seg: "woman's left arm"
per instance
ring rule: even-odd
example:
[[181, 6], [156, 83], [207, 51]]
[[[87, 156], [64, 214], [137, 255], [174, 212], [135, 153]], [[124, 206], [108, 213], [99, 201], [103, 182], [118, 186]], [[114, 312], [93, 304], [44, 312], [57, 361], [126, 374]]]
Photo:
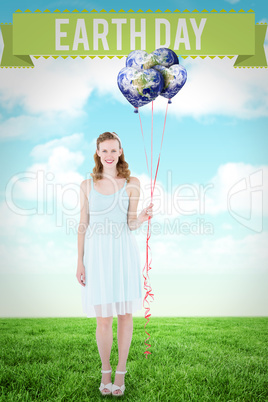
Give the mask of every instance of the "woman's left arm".
[[138, 178], [134, 177], [133, 176], [132, 181], [131, 190], [129, 204], [127, 221], [129, 226], [130, 230], [135, 230], [139, 228], [143, 222], [144, 222], [153, 216], [152, 209], [153, 204], [152, 203], [146, 208], [142, 210], [138, 217], [137, 216], [137, 208], [139, 200], [140, 194], [140, 182]]

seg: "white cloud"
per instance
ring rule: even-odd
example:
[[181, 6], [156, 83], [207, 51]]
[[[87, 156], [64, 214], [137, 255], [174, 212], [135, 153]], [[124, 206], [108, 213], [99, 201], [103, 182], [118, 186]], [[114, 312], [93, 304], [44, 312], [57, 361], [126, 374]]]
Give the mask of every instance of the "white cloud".
[[105, 95], [112, 93], [115, 98], [120, 97], [117, 85], [117, 75], [122, 66], [123, 61], [116, 58], [112, 59], [74, 59], [41, 59], [34, 60], [35, 67], [32, 69], [1, 69], [0, 96], [0, 101], [3, 107], [10, 110], [17, 105], [22, 106], [29, 114], [48, 113], [58, 113], [63, 112], [69, 115], [76, 117], [82, 112], [85, 105], [93, 90], [97, 90], [100, 95]]
[[163, 239], [153, 235], [149, 243], [152, 250], [153, 272], [157, 274], [166, 273], [166, 274], [177, 273], [220, 273], [235, 272], [246, 273], [267, 272], [268, 254], [267, 246], [268, 240], [268, 232], [264, 232], [256, 234], [250, 234], [242, 238], [238, 239], [230, 235], [215, 238], [211, 236], [202, 236], [194, 243], [191, 236], [183, 239], [179, 236], [173, 235]]
[[72, 152], [67, 148], [63, 146], [56, 146], [51, 152], [51, 154], [46, 162], [32, 164], [25, 172], [21, 172], [18, 176], [17, 174], [11, 177], [9, 181], [9, 186], [13, 186], [13, 194], [16, 198], [20, 198], [30, 200], [34, 200], [37, 198], [38, 186], [45, 186], [51, 184], [59, 184], [63, 186], [69, 184], [79, 184], [83, 179], [80, 173], [77, 172], [77, 168], [83, 163], [84, 157], [81, 151]]
[[[125, 58], [119, 59], [84, 59], [76, 58], [63, 60], [41, 59], [35, 60], [35, 69], [5, 69], [1, 71], [2, 79], [0, 85], [0, 100], [3, 106], [11, 110], [17, 105], [22, 106], [30, 114], [53, 114], [62, 113], [69, 117], [75, 117], [84, 112], [85, 105], [89, 98], [95, 94], [113, 98], [121, 103], [127, 102], [117, 87], [117, 73], [125, 66]], [[188, 78], [184, 87], [173, 99], [168, 112], [179, 117], [188, 116], [198, 119], [218, 115], [230, 116], [247, 119], [268, 116], [268, 85], [266, 77], [266, 69], [235, 69], [233, 65], [236, 57], [232, 59], [188, 59], [179, 61], [187, 68]], [[165, 110], [167, 100], [160, 95], [154, 103], [155, 111]], [[7, 123], [11, 132], [13, 126], [17, 126], [21, 123], [14, 118]], [[151, 109], [150, 104], [141, 109], [149, 113]], [[35, 124], [35, 122], [26, 121], [25, 124]], [[16, 136], [20, 135], [18, 128]], [[267, 46], [264, 47], [267, 53]]]
[[[156, 182], [153, 199], [154, 205], [153, 209], [155, 218], [160, 222], [165, 222], [168, 218], [172, 223], [172, 219], [182, 217], [186, 218], [201, 215], [216, 215], [227, 212], [236, 220], [247, 227], [252, 226], [252, 230], [259, 228], [262, 216], [268, 216], [268, 165], [255, 166], [250, 164], [240, 163], [227, 163], [220, 165], [216, 173], [208, 182], [203, 184], [197, 183], [181, 183], [166, 191], [165, 185], [158, 180]], [[141, 190], [140, 199], [138, 207], [139, 212], [151, 202], [150, 179], [149, 175], [134, 175], [140, 179], [141, 185]]]
[[83, 150], [83, 153], [87, 155], [95, 152], [96, 148], [96, 142], [97, 138], [91, 138], [90, 142], [85, 137], [83, 133], [74, 133], [74, 134], [60, 138], [53, 139], [45, 143], [36, 145], [31, 151], [30, 155], [39, 162], [43, 160], [47, 161], [52, 154], [55, 149], [62, 146], [72, 151], [79, 151]]
[[42, 126], [46, 126], [48, 121], [41, 116], [19, 115], [21, 116], [11, 117], [0, 122], [0, 139], [12, 139], [17, 137], [29, 139], [32, 135], [32, 131], [35, 127]]
[[[217, 58], [211, 59], [207, 58], [203, 60], [198, 58], [193, 61], [187, 60], [180, 60], [181, 64], [186, 67], [188, 76], [186, 83], [182, 89], [172, 100], [172, 104], [169, 106], [168, 113], [174, 115], [179, 119], [185, 116], [193, 117], [197, 119], [207, 116], [231, 116], [236, 118], [249, 119], [268, 116], [268, 87], [267, 72], [265, 68], [261, 69], [241, 69], [232, 67], [236, 58], [231, 59], [225, 58], [221, 60]], [[163, 97], [159, 96], [155, 102], [154, 109], [163, 113], [166, 107], [166, 101]], [[145, 109], [149, 112], [150, 108]]]
[[5, 119], [3, 115], [0, 115], [0, 140], [12, 139], [35, 140], [40, 140], [62, 135], [66, 137], [66, 133], [69, 133], [74, 120], [71, 116], [61, 112], [56, 113], [50, 112], [32, 115], [23, 114], [9, 117]]
[[[227, 211], [234, 219], [235, 224], [239, 223], [255, 231], [260, 231], [262, 215], [268, 217], [268, 166], [264, 165], [256, 166], [243, 163], [229, 163], [220, 165], [214, 176], [206, 183], [181, 183], [166, 190], [166, 185], [160, 181], [156, 181], [153, 198], [154, 221], [172, 226], [174, 219], [179, 218], [189, 222], [199, 216], [212, 215], [216, 216]], [[73, 217], [78, 223], [80, 210], [79, 197], [80, 184], [84, 178], [78, 171], [85, 158], [81, 150], [88, 153], [83, 146], [85, 142], [82, 134], [75, 134], [71, 136], [54, 140], [35, 146], [30, 154], [37, 162], [29, 166], [26, 171], [15, 175], [10, 180], [7, 187], [7, 200], [12, 204], [12, 196], [15, 200], [23, 200], [28, 201], [43, 211], [42, 204], [51, 203], [56, 208], [62, 207], [66, 214]], [[139, 175], [132, 171], [132, 175], [138, 177], [141, 183], [140, 190], [140, 197], [137, 212], [139, 213], [151, 203], [151, 178], [146, 174]], [[87, 146], [91, 151], [95, 149], [95, 138]]]
[[[8, 228], [7, 234], [16, 235], [12, 244], [14, 255], [21, 260], [21, 270], [28, 272], [45, 272], [55, 269], [59, 272], [64, 271], [66, 265], [74, 256], [76, 249], [69, 250], [67, 259], [62, 247], [66, 248], [66, 244], [53, 246], [54, 238], [50, 235], [59, 231], [58, 240], [63, 233], [65, 222], [63, 218], [60, 226], [56, 224], [55, 217], [57, 213], [65, 213], [65, 208], [70, 207], [72, 211], [72, 216], [78, 223], [79, 217], [79, 205], [76, 198], [80, 183], [84, 178], [77, 172], [85, 156], [79, 151], [83, 138], [82, 134], [75, 134], [67, 138], [53, 140], [35, 147], [32, 151], [32, 156], [37, 159], [43, 155], [44, 162], [32, 164], [27, 171], [36, 172], [40, 169], [45, 172], [54, 173], [54, 178], [51, 182], [52, 188], [56, 189], [59, 183], [60, 188], [58, 193], [48, 192], [45, 197], [45, 201], [55, 202], [55, 214], [49, 215], [45, 206], [43, 211], [27, 217], [22, 214], [15, 215], [3, 203], [0, 208], [4, 218], [2, 224]], [[267, 256], [266, 247], [268, 234], [264, 232], [247, 236], [242, 239], [236, 239], [230, 235], [216, 239], [213, 233], [209, 236], [202, 233], [193, 240], [193, 236], [185, 236], [181, 232], [166, 233], [164, 237], [152, 231], [151, 243], [152, 255], [157, 257], [153, 262], [156, 274], [163, 272], [163, 266], [168, 274], [180, 271], [190, 272], [224, 272], [232, 270], [262, 271], [267, 264]], [[209, 181], [215, 185], [212, 190], [206, 194], [205, 212], [214, 215], [227, 211], [226, 196], [234, 184], [246, 178], [246, 184], [256, 185], [255, 189], [264, 189], [260, 184], [264, 184], [266, 195], [263, 200], [263, 205], [267, 205], [267, 166], [254, 166], [241, 163], [229, 163], [220, 166], [214, 177]], [[175, 187], [169, 194], [165, 192], [161, 183], [156, 181], [156, 188], [154, 196], [154, 218], [152, 222], [161, 222], [167, 215], [171, 224], [180, 214], [172, 209], [169, 216], [166, 201], [174, 201]], [[21, 182], [17, 189], [16, 200], [22, 198], [27, 201], [36, 201], [37, 194], [36, 182], [25, 183]], [[146, 175], [139, 175], [132, 173], [141, 180], [141, 196], [138, 208], [138, 213], [150, 203], [150, 177]], [[240, 198], [235, 205], [236, 212], [244, 215], [247, 209], [250, 192], [249, 188], [245, 192], [244, 198]], [[143, 258], [145, 258], [144, 245], [148, 223], [144, 223], [142, 231], [137, 231], [136, 236], [141, 249]], [[9, 258], [10, 251], [8, 246], [3, 245], [1, 250], [6, 266], [17, 267], [15, 260]], [[68, 196], [63, 198], [62, 184], [74, 184], [69, 188], [75, 191]], [[182, 207], [186, 210], [198, 208], [194, 201], [184, 201]], [[23, 243], [19, 234], [25, 227], [31, 228]], [[40, 247], [39, 240], [35, 242], [35, 236], [40, 240], [40, 235], [46, 240], [44, 247]], [[157, 205], [155, 197], [158, 193], [160, 198], [158, 214], [156, 210]], [[259, 176], [254, 173], [263, 170], [262, 183]], [[224, 224], [223, 230], [231, 230], [232, 226]], [[37, 268], [34, 261], [41, 261]], [[41, 209], [44, 199], [40, 199], [40, 205]], [[249, 180], [250, 174], [252, 179], [250, 184]], [[53, 259], [53, 265], [48, 266]]]
[[2, 233], [6, 235], [7, 236], [11, 235], [12, 236], [16, 235], [17, 233], [20, 228], [24, 228], [27, 226], [28, 220], [28, 216], [16, 214], [9, 208], [6, 202], [2, 202], [0, 205], [0, 217], [1, 215], [0, 225]]
[[[227, 163], [219, 167], [215, 175], [206, 183], [181, 183], [166, 192], [164, 184], [157, 180], [155, 186], [153, 198], [154, 205], [153, 209], [155, 219], [160, 223], [167, 223], [167, 218], [171, 224], [174, 218], [192, 219], [204, 215], [218, 215], [227, 211], [237, 221], [243, 224], [242, 216], [245, 220], [245, 225], [252, 225], [254, 231], [255, 221], [259, 222], [262, 215], [268, 216], [268, 166], [257, 166], [241, 163]], [[60, 202], [72, 209], [72, 213], [79, 221], [79, 190], [80, 184], [84, 178], [78, 173], [78, 169], [85, 158], [80, 151], [71, 151], [61, 144], [61, 140], [55, 140], [33, 148], [32, 156], [51, 154], [43, 163], [36, 163], [30, 166], [26, 171], [29, 175], [29, 179], [24, 181], [17, 175], [11, 178], [10, 187], [14, 182], [13, 193], [15, 198], [35, 201], [41, 193], [47, 202], [55, 202], [57, 206]], [[151, 203], [151, 178], [146, 174], [139, 175], [132, 171], [132, 175], [138, 177], [141, 183], [138, 210], [138, 214]], [[74, 135], [67, 139], [63, 139], [62, 143], [70, 142], [73, 137], [73, 143], [78, 142], [78, 136]], [[43, 192], [39, 191], [41, 183], [44, 188]], [[251, 216], [252, 222], [246, 222]], [[43, 198], [37, 202], [44, 203]]]
[[[46, 138], [50, 135], [60, 135], [68, 130], [70, 123], [77, 118], [91, 118], [85, 108], [88, 99], [96, 94], [114, 99], [124, 103], [125, 100], [117, 86], [117, 75], [125, 62], [116, 58], [112, 59], [79, 59], [41, 59], [34, 60], [35, 67], [31, 69], [1, 69], [0, 102], [2, 110], [12, 115], [6, 118], [3, 113], [0, 117], [0, 137], [4, 139], [17, 138], [29, 139], [34, 134]], [[13, 111], [15, 107], [23, 109], [20, 115], [14, 115]]]
[[[7, 245], [0, 245], [1, 265], [1, 272], [13, 274], [20, 273], [32, 273], [34, 274], [45, 273], [49, 274], [54, 273], [61, 273], [64, 275], [71, 272], [75, 275], [76, 266], [75, 266], [77, 259], [74, 258], [74, 253], [72, 248], [63, 243], [58, 241], [56, 243], [50, 240], [44, 240], [44, 236], [42, 236], [42, 241], [37, 241], [33, 238], [27, 238], [23, 241], [20, 241], [17, 237], [16, 241]], [[36, 230], [35, 236], [40, 236]]]
[[48, 159], [55, 148], [60, 147], [65, 147], [73, 150], [77, 149], [81, 149], [81, 148], [84, 144], [84, 137], [83, 133], [77, 133], [58, 139], [59, 138], [54, 139], [43, 144], [38, 145], [33, 148], [30, 155], [35, 159], [38, 160]]
[[224, 222], [221, 226], [222, 229], [227, 230], [233, 230], [233, 226], [229, 224]]
[[[44, 232], [52, 231], [55, 225], [62, 227], [65, 217], [70, 216], [77, 215], [79, 211], [79, 191], [80, 185], [84, 178], [78, 171], [78, 169], [84, 161], [84, 156], [80, 148], [84, 142], [83, 134], [74, 134], [74, 135], [60, 139], [53, 140], [37, 146], [33, 148], [31, 155], [38, 160], [43, 158], [43, 161], [34, 163], [24, 171], [11, 177], [6, 186], [6, 200], [8, 207], [15, 216], [20, 215], [28, 216], [27, 224], [37, 226], [42, 229], [44, 227]], [[47, 229], [43, 225], [43, 219], [48, 226]], [[44, 218], [47, 214], [49, 219]]]
[[17, 105], [23, 106], [28, 113], [32, 113], [65, 112], [72, 115], [77, 115], [83, 108], [92, 90], [87, 77], [89, 74], [86, 68], [81, 68], [81, 62], [70, 63], [69, 61], [65, 64], [66, 60], [57, 60], [57, 62], [50, 60], [41, 59], [35, 61], [35, 68], [31, 69], [4, 69], [1, 71], [0, 98], [2, 105], [9, 109], [13, 108]]
[[214, 187], [207, 192], [206, 203], [205, 208], [207, 213], [213, 214], [217, 214], [228, 210], [228, 197], [230, 202], [230, 206], [239, 211], [244, 213], [249, 211], [251, 201], [252, 192], [262, 191], [263, 195], [263, 202], [256, 211], [260, 214], [262, 213], [262, 205], [263, 207], [263, 212], [268, 216], [268, 166], [265, 165], [255, 166], [243, 163], [227, 163], [219, 167], [215, 176], [209, 181]]
[[82, 133], [77, 133], [66, 137], [52, 140], [34, 147], [30, 154], [35, 161], [24, 171], [13, 175], [6, 184], [5, 201], [0, 208], [4, 217], [2, 220], [4, 227], [7, 227], [7, 232], [14, 233], [18, 229], [23, 226], [32, 228], [32, 233], [35, 233], [36, 228], [43, 233], [50, 233], [54, 231], [55, 226], [63, 228], [67, 219], [79, 221], [80, 207], [80, 185], [84, 178], [78, 171], [81, 165], [85, 161], [84, 153], [91, 154], [95, 150], [96, 142], [95, 138], [90, 142], [86, 142]]
[[[230, 235], [216, 239], [204, 239], [199, 247], [193, 251], [194, 256], [196, 259], [196, 266], [198, 270], [200, 266], [204, 271], [206, 266], [209, 271], [224, 272], [230, 270], [238, 270], [242, 272], [251, 271], [265, 272], [267, 269], [268, 254], [267, 247], [268, 233], [266, 232], [255, 234], [250, 234], [241, 239], [236, 239]], [[200, 265], [198, 267], [198, 260]]]

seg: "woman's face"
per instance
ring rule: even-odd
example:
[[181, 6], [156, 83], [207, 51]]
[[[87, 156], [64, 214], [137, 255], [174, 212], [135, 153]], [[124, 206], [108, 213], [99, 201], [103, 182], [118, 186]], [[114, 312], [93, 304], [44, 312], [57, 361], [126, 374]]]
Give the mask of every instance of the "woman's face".
[[102, 165], [107, 168], [111, 167], [115, 167], [121, 154], [122, 154], [122, 149], [123, 148], [119, 149], [119, 144], [118, 140], [114, 139], [109, 139], [111, 140], [106, 140], [100, 143], [99, 146], [99, 150], [97, 149], [96, 151], [101, 160]]

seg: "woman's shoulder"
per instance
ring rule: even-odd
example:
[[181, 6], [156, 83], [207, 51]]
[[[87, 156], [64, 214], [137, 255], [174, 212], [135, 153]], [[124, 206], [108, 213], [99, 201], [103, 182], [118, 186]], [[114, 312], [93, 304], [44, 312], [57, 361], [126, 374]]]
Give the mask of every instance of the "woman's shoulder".
[[130, 176], [129, 181], [129, 183], [133, 184], [138, 185], [140, 184], [140, 180], [136, 177], [132, 176]]
[[128, 191], [129, 189], [130, 195], [131, 196], [135, 194], [138, 195], [140, 192], [140, 181], [137, 177], [131, 176], [130, 175], [128, 184], [127, 187]]
[[92, 185], [91, 184], [92, 179], [86, 179], [82, 181], [80, 186], [83, 188], [86, 188]]
[[80, 185], [81, 190], [86, 194], [87, 197], [87, 199], [91, 190], [91, 185], [92, 179], [86, 179], [82, 181]]

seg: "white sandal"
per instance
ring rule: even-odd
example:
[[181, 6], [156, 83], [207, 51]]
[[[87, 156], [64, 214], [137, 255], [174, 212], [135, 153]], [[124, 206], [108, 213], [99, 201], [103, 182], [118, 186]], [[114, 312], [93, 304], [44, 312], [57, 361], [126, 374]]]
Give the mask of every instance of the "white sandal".
[[[99, 388], [100, 391], [103, 396], [107, 395], [111, 395], [112, 392], [111, 387], [112, 389], [112, 384], [111, 382], [105, 385], [102, 382]], [[101, 373], [108, 373], [112, 372], [112, 369], [108, 370], [101, 370]], [[111, 392], [102, 392], [104, 388], [106, 388]]]
[[[112, 384], [112, 395], [116, 397], [120, 397], [124, 395], [125, 387], [124, 383], [121, 387], [115, 384]], [[127, 373], [127, 371], [121, 372], [123, 371], [116, 371], [116, 374], [123, 374]], [[119, 394], [114, 394], [114, 390], [115, 392], [117, 390], [119, 390], [123, 393]]]

